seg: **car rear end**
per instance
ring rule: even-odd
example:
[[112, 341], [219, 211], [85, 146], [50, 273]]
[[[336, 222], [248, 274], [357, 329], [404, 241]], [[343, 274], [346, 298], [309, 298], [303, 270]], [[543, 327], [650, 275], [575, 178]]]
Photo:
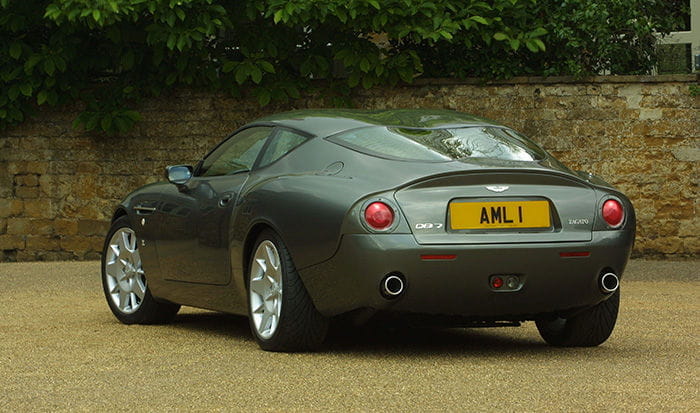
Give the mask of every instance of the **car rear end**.
[[[520, 148], [530, 151], [531, 159], [509, 159], [480, 156], [460, 161], [465, 167], [443, 168], [436, 174], [415, 179], [396, 188], [362, 198], [349, 211], [337, 252], [330, 260], [302, 270], [303, 279], [318, 309], [326, 315], [336, 315], [361, 308], [436, 315], [455, 315], [480, 320], [520, 320], [535, 319], [548, 314], [565, 314], [595, 305], [615, 292], [629, 257], [634, 239], [635, 217], [632, 205], [624, 195], [592, 177], [586, 179], [559, 166], [553, 167], [547, 165], [555, 162], [542, 152], [516, 140], [516, 157], [524, 156]], [[443, 142], [460, 135], [460, 131], [451, 134], [440, 131]], [[417, 141], [425, 143], [428, 139], [422, 134]], [[382, 148], [372, 147], [381, 154]]]

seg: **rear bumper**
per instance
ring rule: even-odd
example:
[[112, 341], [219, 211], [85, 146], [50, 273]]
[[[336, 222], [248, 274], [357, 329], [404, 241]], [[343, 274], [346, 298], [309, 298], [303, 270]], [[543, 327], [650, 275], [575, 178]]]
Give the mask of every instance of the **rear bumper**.
[[[344, 235], [337, 253], [328, 261], [300, 270], [300, 275], [317, 309], [327, 317], [362, 308], [439, 315], [455, 315], [493, 320], [522, 320], [535, 318], [539, 314], [558, 312], [594, 305], [608, 297], [599, 290], [598, 279], [603, 270], [612, 271], [621, 277], [629, 257], [633, 241], [633, 233], [629, 231], [598, 231], [589, 242], [471, 245], [418, 245], [411, 234], [360, 234]], [[381, 295], [379, 285], [384, 276], [392, 272], [399, 272], [405, 277], [406, 290], [398, 299], [388, 300]], [[514, 292], [495, 292], [489, 286], [490, 275], [518, 275], [524, 282], [523, 288]], [[439, 261], [425, 261], [420, 259], [423, 254], [455, 254], [455, 260]], [[589, 251], [588, 257], [562, 258], [560, 252]]]

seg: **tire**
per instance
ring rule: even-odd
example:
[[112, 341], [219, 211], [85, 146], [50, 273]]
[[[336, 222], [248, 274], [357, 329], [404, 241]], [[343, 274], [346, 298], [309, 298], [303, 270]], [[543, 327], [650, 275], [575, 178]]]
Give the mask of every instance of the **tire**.
[[548, 344], [561, 347], [591, 347], [600, 345], [608, 339], [615, 326], [619, 307], [620, 293], [619, 288], [614, 294], [604, 301], [569, 318], [541, 319], [536, 321], [536, 325], [541, 336]]
[[180, 308], [177, 304], [156, 301], [150, 292], [143, 269], [138, 249], [138, 241], [127, 216], [123, 216], [114, 221], [107, 235], [103, 250], [101, 266], [102, 270], [102, 284], [106, 300], [112, 312], [118, 320], [125, 324], [156, 324], [165, 323], [172, 320]]
[[328, 328], [328, 319], [318, 312], [313, 303], [297, 272], [291, 257], [280, 237], [271, 230], [265, 230], [259, 236], [249, 259], [247, 279], [248, 311], [250, 328], [258, 344], [263, 350], [288, 352], [317, 350], [324, 342]]

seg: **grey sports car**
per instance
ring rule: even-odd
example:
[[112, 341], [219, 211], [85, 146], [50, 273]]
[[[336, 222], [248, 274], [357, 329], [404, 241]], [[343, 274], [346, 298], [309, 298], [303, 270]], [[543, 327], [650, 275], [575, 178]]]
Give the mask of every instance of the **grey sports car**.
[[389, 318], [445, 326], [511, 326], [533, 319], [545, 341], [556, 346], [595, 346], [607, 340], [615, 325], [619, 303], [619, 283], [631, 251], [635, 233], [635, 212], [628, 198], [598, 177], [570, 170], [520, 133], [487, 120], [454, 111], [428, 110], [396, 110], [376, 111], [320, 110], [290, 112], [263, 118], [238, 129], [194, 166], [168, 166], [165, 173], [167, 181], [141, 187], [126, 197], [115, 210], [102, 255], [102, 280], [106, 299], [114, 315], [123, 323], [154, 323], [171, 321], [182, 304], [248, 316], [254, 337], [265, 351], [294, 351], [316, 349], [324, 342], [330, 320], [338, 316], [359, 322]]

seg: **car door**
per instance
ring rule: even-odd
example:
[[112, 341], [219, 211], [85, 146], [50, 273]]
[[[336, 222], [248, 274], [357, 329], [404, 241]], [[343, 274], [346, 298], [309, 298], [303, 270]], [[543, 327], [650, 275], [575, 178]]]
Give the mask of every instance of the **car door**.
[[230, 280], [230, 257], [228, 249], [230, 219], [238, 197], [267, 140], [273, 131], [273, 127], [263, 126], [256, 126], [241, 130], [225, 141], [204, 158], [188, 183], [178, 190], [174, 190], [164, 195], [160, 238], [157, 245], [160, 267], [164, 279], [175, 281], [221, 285], [227, 284]]

